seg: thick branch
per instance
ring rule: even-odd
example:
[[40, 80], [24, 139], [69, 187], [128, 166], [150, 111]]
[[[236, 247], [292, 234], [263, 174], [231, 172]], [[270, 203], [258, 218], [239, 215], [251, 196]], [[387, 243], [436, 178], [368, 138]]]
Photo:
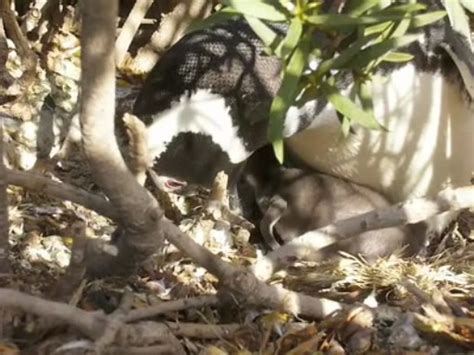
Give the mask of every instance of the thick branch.
[[114, 133], [115, 79], [114, 45], [116, 13], [118, 8], [116, 0], [84, 0], [83, 7], [82, 36], [82, 90], [81, 121], [83, 145], [95, 181], [105, 192], [119, 213], [123, 229], [123, 237], [117, 240], [119, 256], [106, 259], [107, 254], [91, 258], [90, 270], [91, 274], [101, 274], [108, 271], [130, 273], [139, 261], [143, 260], [158, 249], [163, 240], [159, 225], [162, 215], [157, 202], [147, 191], [138, 184], [123, 160]]
[[372, 211], [347, 219], [339, 221], [323, 228], [305, 233], [284, 246], [268, 254], [257, 261], [253, 268], [254, 273], [262, 280], [267, 280], [276, 271], [298, 260], [312, 260], [314, 255], [319, 255], [319, 251], [324, 247], [367, 231], [392, 227], [408, 224], [418, 223], [443, 212], [454, 211], [474, 206], [474, 185], [455, 189], [448, 189], [441, 191], [435, 199], [419, 198], [400, 203], [390, 207]]

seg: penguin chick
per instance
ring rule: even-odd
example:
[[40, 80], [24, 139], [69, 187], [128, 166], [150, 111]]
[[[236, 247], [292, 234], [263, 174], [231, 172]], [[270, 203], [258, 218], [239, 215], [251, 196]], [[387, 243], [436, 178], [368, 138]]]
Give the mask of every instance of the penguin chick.
[[[262, 215], [259, 225], [260, 231], [265, 243], [269, 248], [274, 249], [279, 246], [279, 241], [285, 243], [309, 231], [323, 227], [329, 224], [377, 209], [389, 207], [390, 204], [384, 196], [368, 188], [331, 176], [301, 169], [278, 166], [269, 148], [264, 148], [253, 155], [250, 159], [244, 172], [245, 183], [253, 189], [255, 201]], [[338, 256], [338, 252], [342, 251], [356, 255], [361, 255], [369, 261], [374, 260], [379, 257], [389, 255], [400, 250], [405, 255], [414, 255], [424, 246], [424, 223], [411, 226], [388, 228], [365, 232], [353, 237], [339, 241], [320, 250], [318, 260], [330, 259]]]

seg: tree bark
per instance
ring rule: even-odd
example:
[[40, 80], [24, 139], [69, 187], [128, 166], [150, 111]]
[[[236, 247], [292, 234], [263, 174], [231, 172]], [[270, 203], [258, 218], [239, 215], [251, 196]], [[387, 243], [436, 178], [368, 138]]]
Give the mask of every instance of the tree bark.
[[6, 170], [4, 165], [3, 154], [3, 119], [4, 118], [0, 117], [0, 273], [10, 273], [10, 265], [8, 261], [9, 249], [9, 231], [8, 210], [7, 181]]
[[2, 18], [0, 18], [0, 86], [2, 86], [6, 89], [13, 83], [14, 79], [9, 73], [6, 68], [6, 64], [8, 60], [8, 51], [9, 51], [6, 39], [6, 35]]
[[20, 57], [21, 57], [23, 65], [25, 69], [20, 79], [21, 85], [27, 88], [34, 81], [37, 58], [35, 54], [31, 49], [28, 42], [21, 29], [10, 6], [10, 0], [0, 0], [0, 14], [3, 20], [7, 34], [14, 43]]
[[116, 209], [121, 219], [120, 237], [117, 241], [118, 254], [114, 257], [101, 251], [93, 244], [88, 252], [92, 254], [88, 259], [88, 272], [94, 275], [103, 275], [108, 273], [127, 274], [133, 271], [137, 263], [145, 259], [162, 245], [163, 237], [159, 227], [163, 214], [156, 200], [143, 188], [139, 185], [128, 169], [121, 155], [114, 133], [115, 91], [115, 78], [114, 43], [118, 5], [117, 0], [84, 0], [82, 5], [83, 13], [81, 42], [82, 40], [82, 100], [80, 120], [84, 150], [95, 181], [104, 191]]

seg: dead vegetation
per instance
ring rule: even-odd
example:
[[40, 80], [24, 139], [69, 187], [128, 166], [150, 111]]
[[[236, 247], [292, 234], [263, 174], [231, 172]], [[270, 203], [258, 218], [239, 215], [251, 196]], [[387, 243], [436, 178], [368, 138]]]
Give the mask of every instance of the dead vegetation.
[[[9, 260], [0, 264], [1, 350], [6, 354], [116, 353], [131, 354], [192, 353], [212, 354], [239, 353], [271, 353], [282, 354], [391, 352], [458, 353], [474, 348], [474, 281], [473, 214], [466, 211], [439, 240], [434, 240], [424, 257], [401, 259], [393, 256], [371, 264], [348, 254], [338, 263], [311, 264], [306, 255], [287, 254], [292, 244], [264, 258], [259, 247], [249, 242], [252, 225], [230, 211], [225, 191], [226, 176], [218, 175], [214, 188], [189, 197], [156, 193], [157, 201], [141, 185], [147, 164], [140, 141], [140, 129], [126, 121], [131, 148], [125, 164], [114, 136], [114, 106], [118, 123], [131, 104], [137, 83], [129, 74], [136, 71], [128, 58], [122, 62], [122, 70], [116, 75], [113, 55], [115, 19], [109, 0], [84, 1], [86, 8], [81, 39], [77, 4], [73, 1], [33, 1], [31, 7], [10, 12], [8, 1], [2, 2], [2, 18], [7, 31], [8, 59], [1, 79], [2, 117], [7, 168], [0, 172], [0, 189], [7, 184], [9, 224], [1, 219], [0, 261]], [[127, 40], [120, 34], [114, 46], [126, 49], [149, 7], [153, 14], [152, 23], [160, 40], [153, 60], [182, 34], [188, 21], [208, 14], [212, 2], [168, 1], [156, 8], [158, 2], [137, 1], [133, 10], [129, 1], [121, 1], [122, 26], [130, 26]], [[438, 199], [424, 199], [342, 222], [319, 231], [327, 238], [372, 228], [406, 222], [398, 212], [411, 207], [410, 217], [419, 220], [444, 211], [472, 206], [472, 186], [442, 194]], [[73, 117], [77, 112], [79, 86], [82, 90], [81, 133]], [[273, 275], [274, 261], [284, 259], [285, 269]], [[312, 251], [312, 245], [299, 240], [299, 250]], [[7, 210], [6, 200], [0, 195], [0, 212]], [[168, 25], [183, 15], [181, 27]], [[80, 82], [80, 40], [82, 44], [82, 82]], [[90, 277], [123, 273], [131, 276]], [[175, 33], [161, 34], [169, 26]], [[13, 13], [16, 24], [7, 25]], [[15, 78], [13, 85], [5, 75]], [[258, 270], [263, 264], [265, 276]], [[139, 32], [135, 37], [148, 36]]]

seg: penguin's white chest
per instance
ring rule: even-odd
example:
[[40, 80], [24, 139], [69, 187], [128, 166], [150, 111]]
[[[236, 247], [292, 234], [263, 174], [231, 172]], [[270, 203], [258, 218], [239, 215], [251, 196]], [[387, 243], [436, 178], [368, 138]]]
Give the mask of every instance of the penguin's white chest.
[[355, 133], [346, 138], [342, 137], [340, 125], [334, 110], [330, 106], [319, 116], [315, 119], [311, 127], [287, 140], [288, 147], [293, 154], [315, 169], [365, 185], [384, 193], [394, 201], [400, 201], [412, 197], [424, 195], [433, 195], [447, 185], [458, 186], [469, 184], [474, 168], [474, 109], [464, 101], [458, 89], [438, 74], [417, 72], [411, 64], [393, 72], [385, 79], [377, 79], [374, 83], [374, 101], [376, 118], [387, 128], [389, 132], [368, 130], [357, 127]]
[[184, 95], [168, 109], [153, 116], [153, 122], [147, 129], [150, 156], [158, 159], [167, 148], [168, 144], [181, 133], [189, 132], [209, 136], [212, 140], [222, 151], [227, 153], [232, 163], [239, 163], [247, 159], [251, 152], [247, 151], [243, 140], [238, 133], [238, 129], [233, 122], [228, 106], [226, 105], [225, 98], [219, 95], [212, 93], [207, 90], [199, 89], [194, 92]]

